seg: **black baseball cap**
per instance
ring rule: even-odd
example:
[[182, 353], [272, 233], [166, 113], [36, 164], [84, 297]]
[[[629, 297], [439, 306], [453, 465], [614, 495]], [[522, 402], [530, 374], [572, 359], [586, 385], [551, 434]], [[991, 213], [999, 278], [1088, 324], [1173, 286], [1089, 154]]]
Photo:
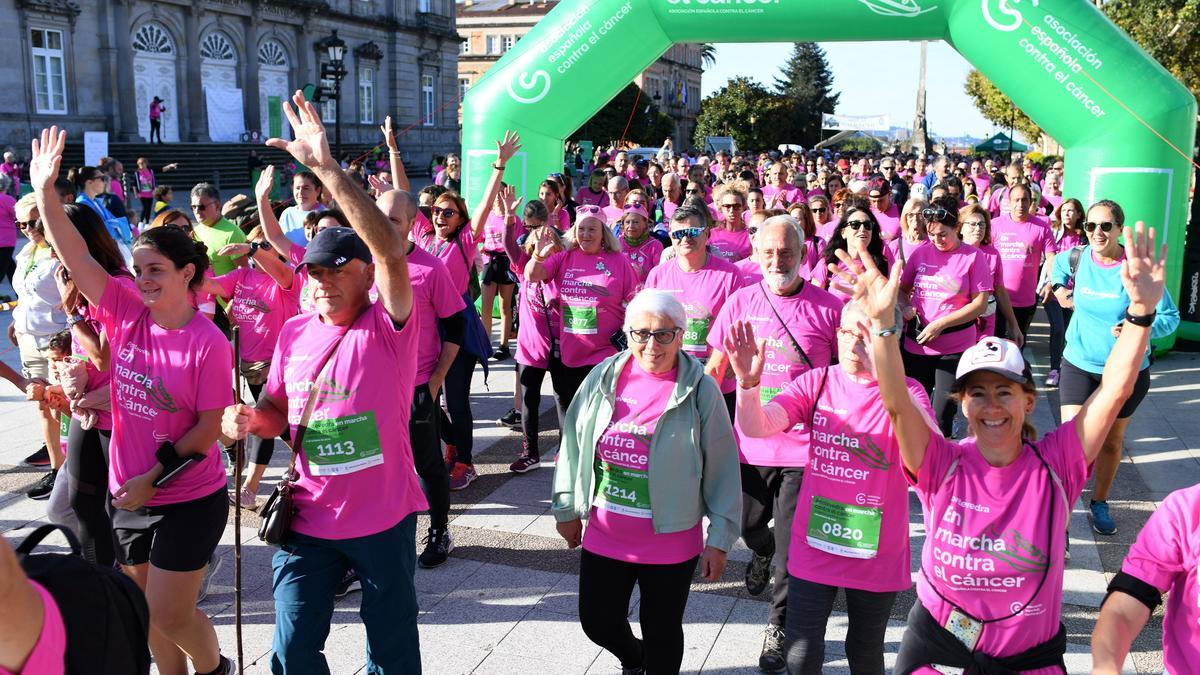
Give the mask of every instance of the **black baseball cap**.
[[297, 268], [312, 264], [330, 268], [340, 268], [354, 258], [367, 263], [373, 262], [369, 248], [353, 229], [339, 226], [327, 228], [319, 232], [309, 243], [302, 261]]

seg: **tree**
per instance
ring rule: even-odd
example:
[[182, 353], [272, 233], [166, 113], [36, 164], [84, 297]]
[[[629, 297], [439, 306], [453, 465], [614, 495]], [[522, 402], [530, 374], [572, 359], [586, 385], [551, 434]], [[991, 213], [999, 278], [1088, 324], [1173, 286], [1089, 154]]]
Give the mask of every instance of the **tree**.
[[968, 74], [964, 91], [972, 98], [973, 102], [984, 118], [1007, 130], [1009, 126], [1022, 133], [1030, 142], [1037, 142], [1043, 133], [1039, 126], [1014, 104], [1012, 100], [977, 70], [973, 69]]
[[674, 136], [675, 124], [673, 119], [658, 109], [650, 96], [643, 91], [635, 84], [631, 83], [623, 89], [576, 131], [569, 140], [591, 140], [598, 146], [623, 140], [656, 147], [662, 143], [662, 139]]
[[753, 149], [772, 147], [787, 141], [783, 128], [791, 114], [791, 101], [771, 92], [764, 86], [745, 77], [734, 77], [721, 90], [704, 99], [696, 123], [694, 140], [696, 147], [703, 148], [705, 136], [732, 136], [740, 149]]
[[790, 113], [783, 130], [787, 142], [811, 147], [821, 140], [822, 114], [835, 112], [841, 94], [833, 92], [833, 75], [828, 64], [825, 51], [816, 43], [795, 43], [792, 54], [776, 79], [775, 85], [777, 93], [789, 99]]
[[705, 68], [711, 68], [715, 66], [716, 62], [716, 48], [714, 44], [710, 43], [701, 43], [700, 48], [700, 56], [702, 64]]
[[1102, 5], [1102, 9], [1110, 18], [1187, 87], [1194, 94], [1200, 94], [1200, 33], [1195, 29], [1200, 22], [1200, 0], [1112, 0]]

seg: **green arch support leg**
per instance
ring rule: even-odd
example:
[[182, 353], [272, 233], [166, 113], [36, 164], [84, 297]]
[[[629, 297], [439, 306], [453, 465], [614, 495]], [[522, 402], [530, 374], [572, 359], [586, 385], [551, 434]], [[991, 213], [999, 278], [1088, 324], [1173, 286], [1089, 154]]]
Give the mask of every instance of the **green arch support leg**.
[[[509, 164], [505, 178], [529, 199], [536, 198], [538, 185], [547, 174], [561, 170], [563, 141], [675, 42], [763, 42], [790, 41], [945, 40], [988, 77], [1066, 149], [1067, 178], [1064, 193], [1088, 203], [1104, 198], [1120, 201], [1131, 221], [1144, 220], [1169, 244], [1168, 289], [1178, 298], [1191, 167], [1188, 155], [1195, 137], [1196, 98], [1087, 0], [564, 0], [470, 90], [464, 102], [463, 153], [467, 198], [477, 199], [495, 156], [495, 143], [508, 128], [520, 131], [524, 148]], [[1184, 322], [1177, 335], [1200, 341], [1200, 324]], [[1170, 348], [1173, 337], [1156, 343], [1159, 348]]]

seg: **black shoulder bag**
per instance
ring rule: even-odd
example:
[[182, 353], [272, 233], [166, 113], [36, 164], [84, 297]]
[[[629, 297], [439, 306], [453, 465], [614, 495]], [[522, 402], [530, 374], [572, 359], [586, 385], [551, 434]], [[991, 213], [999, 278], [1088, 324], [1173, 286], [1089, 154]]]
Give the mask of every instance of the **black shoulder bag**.
[[804, 363], [810, 370], [815, 367], [804, 350], [792, 334], [774, 306], [774, 305], [761, 281], [759, 285], [766, 302], [771, 309], [776, 319], [787, 335], [789, 339]]

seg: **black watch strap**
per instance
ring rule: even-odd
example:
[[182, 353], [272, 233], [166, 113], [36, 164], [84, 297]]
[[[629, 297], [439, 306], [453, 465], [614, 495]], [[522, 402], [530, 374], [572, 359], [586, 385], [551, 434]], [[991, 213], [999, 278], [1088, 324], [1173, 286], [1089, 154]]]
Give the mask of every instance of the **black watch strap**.
[[1151, 327], [1156, 317], [1156, 312], [1141, 316], [1132, 315], [1127, 310], [1125, 314], [1125, 321], [1130, 324], [1142, 327]]

